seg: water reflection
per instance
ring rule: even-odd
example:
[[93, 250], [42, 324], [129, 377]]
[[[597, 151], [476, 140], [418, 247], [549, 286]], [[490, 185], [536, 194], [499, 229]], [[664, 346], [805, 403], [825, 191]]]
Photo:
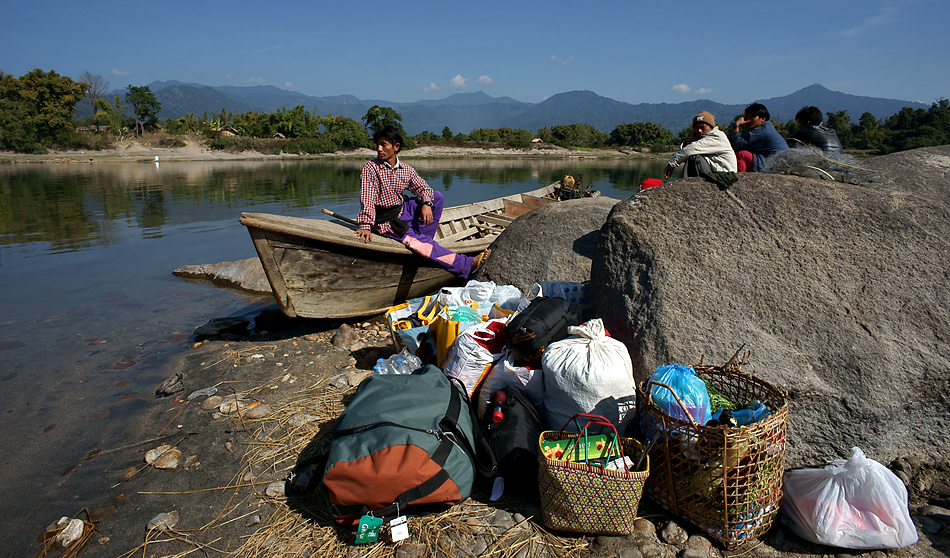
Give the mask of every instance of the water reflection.
[[[351, 212], [358, 202], [360, 160], [333, 161], [213, 162], [116, 163], [11, 165], [0, 167], [0, 246], [44, 244], [39, 252], [60, 253], [119, 242], [118, 229], [130, 227], [140, 229], [143, 238], [162, 238], [167, 227], [234, 217], [236, 210], [270, 211], [318, 218], [320, 205]], [[529, 189], [558, 180], [565, 174], [582, 175], [584, 182], [613, 197], [624, 198], [635, 192], [640, 181], [659, 174], [663, 162], [650, 161], [608, 160], [486, 159], [470, 158], [462, 159], [412, 159], [412, 163], [433, 187], [446, 193], [452, 205], [468, 203], [519, 190]]]

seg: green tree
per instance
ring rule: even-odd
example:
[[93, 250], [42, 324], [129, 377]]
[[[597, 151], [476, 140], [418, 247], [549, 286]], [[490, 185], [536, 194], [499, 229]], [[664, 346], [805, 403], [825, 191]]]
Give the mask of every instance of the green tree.
[[412, 149], [415, 145], [413, 138], [407, 134], [402, 125], [402, 116], [392, 108], [375, 105], [367, 111], [362, 120], [371, 136], [386, 126], [392, 126], [397, 129], [404, 139], [403, 149]]
[[35, 69], [17, 79], [7, 75], [0, 75], [0, 143], [4, 148], [22, 151], [38, 151], [65, 141], [73, 130], [72, 115], [76, 104], [83, 96], [83, 85], [53, 71], [46, 72], [39, 69]]
[[883, 147], [885, 135], [884, 129], [871, 112], [866, 112], [861, 115], [858, 125], [853, 129], [854, 147], [861, 149], [874, 149], [879, 150]]
[[118, 135], [120, 139], [127, 129], [122, 125], [125, 118], [124, 112], [128, 105], [121, 104], [121, 96], [116, 95], [114, 99], [114, 105], [110, 105], [106, 100], [101, 98], [97, 100], [97, 111], [94, 118], [97, 125], [104, 125], [112, 132]]
[[158, 114], [161, 109], [161, 105], [155, 96], [151, 91], [149, 86], [142, 86], [140, 87], [128, 85], [125, 97], [126, 101], [131, 105], [136, 121], [136, 135], [144, 135], [145, 127], [153, 127], [157, 124], [158, 118]]
[[80, 75], [79, 80], [83, 85], [85, 96], [90, 102], [92, 106], [94, 115], [98, 110], [98, 105], [97, 100], [102, 99], [110, 84], [100, 75], [85, 71]]
[[335, 146], [337, 150], [346, 150], [355, 149], [361, 147], [372, 147], [370, 139], [366, 132], [365, 128], [358, 122], [343, 116], [335, 116], [330, 115], [319, 119], [324, 129], [324, 133], [331, 144]]
[[651, 122], [636, 122], [632, 123], [619, 124], [610, 134], [609, 144], [616, 146], [651, 146], [659, 143], [666, 144], [672, 144], [675, 140], [672, 133], [658, 124]]
[[441, 136], [443, 141], [451, 141], [453, 138], [453, 134], [451, 130], [448, 126], [445, 126], [442, 131]]
[[564, 147], [579, 147], [596, 148], [603, 147], [606, 143], [608, 139], [607, 135], [592, 126], [585, 124], [572, 124], [570, 125], [555, 126], [551, 128], [543, 128], [538, 131], [538, 137], [547, 143], [552, 143]]
[[835, 130], [844, 149], [848, 149], [853, 147], [851, 122], [846, 110], [842, 110], [834, 113], [830, 112], [826, 112], [827, 120], [827, 126]]

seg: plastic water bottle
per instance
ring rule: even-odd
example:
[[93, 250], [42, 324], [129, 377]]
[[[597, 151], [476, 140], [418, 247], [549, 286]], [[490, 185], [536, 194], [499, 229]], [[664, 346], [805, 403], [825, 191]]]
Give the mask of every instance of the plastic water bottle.
[[400, 353], [400, 355], [404, 360], [409, 369], [410, 373], [422, 367], [422, 363], [421, 359], [404, 348]]
[[382, 358], [379, 358], [376, 365], [374, 367], [374, 373], [382, 375], [387, 374], [393, 374], [394, 370], [387, 361]]
[[396, 373], [401, 374], [411, 374], [412, 370], [401, 356], [397, 356], [395, 360], [395, 369]]

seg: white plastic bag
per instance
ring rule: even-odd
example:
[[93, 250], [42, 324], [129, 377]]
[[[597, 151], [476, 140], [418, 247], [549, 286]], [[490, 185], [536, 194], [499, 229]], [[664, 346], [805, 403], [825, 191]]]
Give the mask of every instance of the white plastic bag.
[[458, 379], [465, 387], [470, 398], [474, 395], [483, 378], [487, 376], [495, 362], [500, 359], [504, 351], [505, 327], [506, 320], [499, 319], [477, 324], [462, 331], [455, 340], [447, 356], [443, 371], [447, 377]]
[[514, 365], [514, 356], [506, 349], [502, 357], [494, 366], [484, 382], [480, 391], [477, 406], [477, 412], [479, 417], [483, 416], [493, 393], [509, 386], [517, 387], [539, 412], [543, 412], [544, 404], [544, 386], [542, 370]]
[[801, 537], [816, 543], [852, 549], [874, 549], [899, 548], [916, 543], [918, 539], [916, 528], [909, 515], [907, 489], [896, 475], [877, 461], [867, 458], [860, 448], [854, 446], [850, 460], [835, 460], [823, 468], [793, 469], [785, 474], [785, 493], [782, 504], [782, 521]]
[[591, 413], [605, 417], [621, 431], [635, 396], [635, 386], [629, 354], [624, 344], [607, 336], [602, 320], [598, 318], [577, 326], [569, 326], [567, 338], [550, 344], [544, 352], [542, 358], [545, 388], [545, 405], [544, 416], [545, 428], [553, 430], [561, 429], [575, 413]]

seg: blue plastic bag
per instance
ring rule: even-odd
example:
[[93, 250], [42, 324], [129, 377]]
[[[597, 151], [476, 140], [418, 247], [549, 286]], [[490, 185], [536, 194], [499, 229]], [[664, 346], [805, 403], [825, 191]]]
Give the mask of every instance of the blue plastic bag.
[[[675, 364], [659, 366], [651, 377], [652, 385], [651, 390], [652, 398], [655, 404], [672, 417], [687, 421], [691, 420], [684, 411], [683, 406], [696, 423], [704, 426], [710, 419], [710, 401], [705, 382], [695, 375], [693, 367]], [[682, 407], [668, 388], [656, 384], [664, 384], [673, 390], [682, 402]]]

